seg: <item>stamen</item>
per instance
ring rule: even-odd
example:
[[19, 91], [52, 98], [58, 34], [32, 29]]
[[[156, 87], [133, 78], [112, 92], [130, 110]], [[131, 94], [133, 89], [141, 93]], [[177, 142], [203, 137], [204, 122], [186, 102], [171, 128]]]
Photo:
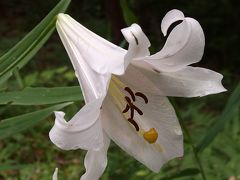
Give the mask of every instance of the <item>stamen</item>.
[[135, 127], [136, 131], [140, 131], [138, 130], [140, 129], [137, 123], [133, 119], [134, 115], [134, 111], [135, 107], [131, 106], [133, 105], [130, 98], [126, 96], [124, 97], [124, 94], [122, 93], [121, 92], [117, 86], [117, 85], [115, 84], [120, 82], [116, 77], [110, 82], [110, 86], [109, 91], [114, 102], [117, 106], [119, 109], [123, 107], [124, 99], [128, 102], [127, 103], [124, 110], [121, 112], [124, 114], [130, 110], [130, 118], [127, 119], [126, 115], [124, 115], [125, 117], [128, 121], [131, 124]]
[[130, 94], [133, 101], [135, 101], [135, 97], [133, 92], [129, 87], [125, 87], [125, 89], [123, 90], [125, 90]]
[[131, 110], [135, 110], [134, 109], [141, 115], [143, 115], [143, 112], [137, 107], [132, 103], [129, 97], [125, 96], [125, 99], [130, 107]]
[[146, 104], [148, 103], [148, 99], [144, 94], [140, 92], [136, 92], [135, 95], [140, 97], [144, 100]]
[[153, 71], [157, 72], [155, 73], [160, 73], [160, 71], [154, 68]]
[[130, 106], [132, 106], [129, 104], [132, 104], [130, 98], [126, 96], [125, 95], [125, 99]]
[[139, 126], [138, 125], [133, 119], [129, 118], [128, 121], [135, 127], [136, 131], [139, 131]]
[[130, 105], [132, 105], [132, 109], [134, 109], [141, 115], [143, 115], [143, 112], [137, 107], [133, 104]]
[[133, 119], [134, 115], [134, 109], [130, 107], [130, 118]]
[[[135, 96], [141, 97], [144, 101], [146, 105], [148, 102], [148, 98], [143, 93], [139, 92], [134, 93], [129, 87], [123, 87], [130, 95], [129, 97], [124, 95], [120, 90], [118, 86], [116, 85], [121, 85], [120, 87], [124, 86], [123, 85], [116, 77], [114, 77], [110, 84], [110, 93], [114, 101], [114, 102], [120, 110], [123, 109], [122, 112], [124, 115], [125, 119], [127, 119], [129, 123], [133, 126], [140, 136], [141, 136], [150, 144], [154, 144], [160, 152], [163, 152], [163, 148], [157, 143], [154, 143], [157, 141], [158, 137], [158, 133], [155, 128], [151, 128], [148, 123], [144, 121], [144, 119], [139, 116], [138, 115], [143, 115], [143, 111], [141, 111], [138, 107], [134, 105], [134, 103], [137, 99]], [[128, 118], [127, 116], [126, 118], [126, 113], [130, 110]], [[134, 120], [134, 116], [136, 119], [136, 115], [137, 115], [137, 121]], [[125, 98], [125, 102], [124, 104], [124, 100]], [[124, 105], [125, 103], [125, 107], [124, 109]], [[133, 113], [138, 113], [136, 114], [135, 114]], [[136, 110], [137, 112], [134, 111]]]
[[151, 128], [151, 129], [143, 134], [144, 139], [149, 143], [151, 144], [155, 143], [158, 137], [158, 134], [156, 130], [154, 129], [156, 128]]
[[126, 113], [129, 109], [130, 107], [127, 103], [126, 106], [124, 110], [123, 109], [122, 113]]

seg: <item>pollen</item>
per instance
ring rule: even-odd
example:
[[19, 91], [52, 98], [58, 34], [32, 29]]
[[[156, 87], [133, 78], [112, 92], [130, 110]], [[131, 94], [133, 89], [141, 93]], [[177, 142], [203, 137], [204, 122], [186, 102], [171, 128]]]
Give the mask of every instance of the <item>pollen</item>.
[[158, 134], [156, 130], [154, 129], [156, 128], [151, 128], [150, 130], [145, 132], [143, 135], [144, 138], [147, 142], [151, 144], [155, 143], [158, 137]]

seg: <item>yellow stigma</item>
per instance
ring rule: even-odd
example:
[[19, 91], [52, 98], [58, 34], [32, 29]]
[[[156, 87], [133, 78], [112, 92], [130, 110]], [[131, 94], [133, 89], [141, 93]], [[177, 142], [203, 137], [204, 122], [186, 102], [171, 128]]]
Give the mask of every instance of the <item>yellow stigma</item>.
[[151, 128], [151, 129], [143, 134], [144, 139], [147, 141], [149, 141], [147, 142], [151, 144], [155, 143], [158, 137], [158, 134], [156, 130], [154, 129], [156, 128]]

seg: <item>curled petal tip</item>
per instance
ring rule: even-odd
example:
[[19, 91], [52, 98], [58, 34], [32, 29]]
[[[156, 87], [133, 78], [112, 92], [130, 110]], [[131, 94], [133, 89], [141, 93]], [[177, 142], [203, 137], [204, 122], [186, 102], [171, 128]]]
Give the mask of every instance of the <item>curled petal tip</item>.
[[219, 85], [215, 85], [215, 88], [209, 89], [210, 90], [200, 91], [199, 93], [199, 97], [203, 97], [208, 95], [221, 93], [227, 91], [227, 89], [225, 89], [220, 83]]
[[[154, 66], [155, 69], [162, 72], [175, 72], [181, 70], [186, 67], [186, 66], [200, 61], [203, 55], [205, 43], [204, 33], [202, 29], [200, 24], [195, 19], [191, 18], [184, 18], [182, 22], [173, 28], [168, 37], [165, 44], [161, 50], [157, 53], [145, 58], [146, 62]], [[163, 32], [167, 33], [167, 30], [172, 23], [182, 19], [183, 16], [179, 15], [178, 16], [171, 12], [164, 17], [162, 24]], [[170, 17], [173, 16], [173, 18]]]
[[102, 146], [103, 142], [101, 123], [99, 120], [99, 112], [100, 114], [99, 106], [101, 106], [102, 98], [91, 103], [89, 103], [82, 108], [71, 120], [67, 121], [64, 118], [64, 113], [60, 111], [55, 113], [56, 117], [54, 126], [52, 128], [49, 133], [49, 137], [52, 142], [58, 147], [65, 150], [83, 149], [88, 150], [92, 149], [96, 149]]
[[61, 123], [62, 121], [62, 123], [66, 123], [65, 118], [64, 120], [65, 113], [61, 111], [54, 111], [55, 117], [55, 123], [57, 121]]
[[224, 92], [229, 91], [224, 87], [223, 86], [222, 92]]
[[170, 11], [164, 16], [164, 17], [161, 24], [161, 28], [162, 32], [164, 35], [165, 37], [167, 34], [168, 28], [175, 22], [180, 20], [184, 20], [185, 16], [184, 16], [183, 12], [179, 11], [181, 10], [174, 9]]
[[150, 41], [149, 40], [138, 24], [132, 24], [132, 25], [128, 27], [121, 30], [122, 33], [124, 37], [129, 44], [128, 51], [125, 55], [124, 58], [124, 65], [125, 69], [129, 64], [131, 60], [135, 59], [135, 60], [141, 57], [145, 57], [150, 55], [149, 49], [148, 49], [150, 45]]
[[57, 15], [57, 17], [61, 17], [65, 15], [64, 13], [60, 13]]
[[[133, 41], [137, 44], [141, 43], [148, 47], [150, 47], [150, 42], [146, 36], [143, 32], [141, 27], [137, 24], [135, 23], [130, 26], [126, 28], [121, 29], [121, 31], [125, 39], [130, 43]], [[140, 41], [142, 42], [139, 42]]]
[[53, 173], [52, 180], [57, 180], [58, 179], [57, 174], [58, 176], [58, 168], [55, 168], [54, 175]]
[[65, 115], [65, 113], [61, 111], [54, 111], [55, 116], [57, 116], [64, 117]]
[[66, 17], [66, 14], [62, 13], [59, 13], [57, 16], [57, 21], [61, 21], [62, 19]]

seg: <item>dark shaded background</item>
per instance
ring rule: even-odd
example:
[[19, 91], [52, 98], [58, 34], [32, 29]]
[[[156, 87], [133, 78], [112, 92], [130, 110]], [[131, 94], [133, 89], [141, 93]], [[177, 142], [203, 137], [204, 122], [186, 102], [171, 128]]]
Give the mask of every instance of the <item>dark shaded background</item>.
[[[150, 39], [153, 45], [152, 49], [153, 53], [161, 48], [165, 40], [161, 32], [160, 27], [161, 20], [167, 11], [175, 8], [183, 11], [186, 16], [192, 17], [198, 20], [202, 26], [204, 30], [206, 38], [206, 47], [204, 56], [201, 65], [206, 67], [226, 73], [234, 78], [239, 78], [239, 74], [240, 58], [239, 59], [240, 25], [239, 21], [240, 13], [240, 2], [237, 0], [215, 0], [211, 1], [203, 0], [195, 0], [191, 1], [179, 0], [172, 1], [166, 0], [132, 0], [127, 2], [129, 6], [138, 18], [140, 24]], [[0, 29], [1, 43], [0, 52], [2, 53], [9, 48], [27, 32], [35, 26], [57, 2], [56, 0], [48, 1], [43, 1], [37, 0], [33, 1], [25, 0], [11, 0], [9, 1], [0, 1], [1, 23]], [[84, 25], [101, 35], [109, 39], [112, 34], [112, 42], [119, 43], [122, 39], [120, 29], [126, 26], [123, 20], [119, 4], [117, 0], [106, 0], [102, 1], [96, 0], [72, 0], [68, 13]], [[11, 43], [4, 44], [4, 39], [13, 39]], [[51, 60], [45, 58], [41, 63], [45, 63]], [[51, 38], [58, 41], [56, 37]], [[45, 48], [49, 48], [49, 43]]]

